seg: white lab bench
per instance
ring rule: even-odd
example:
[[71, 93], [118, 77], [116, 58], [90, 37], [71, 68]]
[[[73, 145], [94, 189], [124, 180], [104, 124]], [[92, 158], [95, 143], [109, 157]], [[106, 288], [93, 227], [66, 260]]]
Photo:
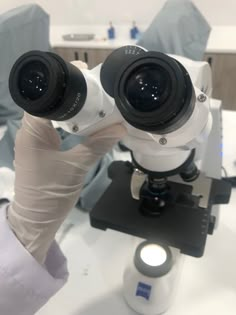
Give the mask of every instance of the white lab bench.
[[[69, 281], [61, 291], [44, 307], [36, 315], [49, 315], [53, 314], [62, 315], [132, 315], [137, 314], [126, 305], [122, 296], [122, 280], [123, 270], [127, 260], [137, 243], [137, 239], [128, 235], [109, 230], [104, 232], [90, 227], [88, 214], [74, 210], [64, 224], [57, 237], [65, 254], [68, 258], [70, 274]], [[233, 190], [230, 204], [221, 206], [220, 224], [213, 236], [208, 236], [205, 254], [201, 259], [186, 257], [177, 295], [173, 306], [165, 315], [236, 315], [236, 252], [235, 248], [236, 240], [236, 190]], [[236, 175], [236, 166], [234, 162], [236, 158], [236, 112], [224, 111], [223, 116], [224, 155], [223, 164], [229, 175]]]

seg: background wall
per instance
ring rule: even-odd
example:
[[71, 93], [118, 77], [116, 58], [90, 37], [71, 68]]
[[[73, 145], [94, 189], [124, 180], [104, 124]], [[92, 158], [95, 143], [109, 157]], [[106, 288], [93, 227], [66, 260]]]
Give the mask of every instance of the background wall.
[[[20, 5], [35, 2], [41, 5], [51, 16], [51, 23], [55, 25], [96, 24], [107, 24], [110, 19], [116, 24], [126, 24], [135, 19], [140, 24], [149, 24], [151, 20], [165, 3], [165, 0], [112, 0], [38, 0], [34, 1], [24, 0], [0, 0], [0, 13]], [[193, 1], [205, 16], [211, 25], [236, 25], [236, 0], [193, 0]]]

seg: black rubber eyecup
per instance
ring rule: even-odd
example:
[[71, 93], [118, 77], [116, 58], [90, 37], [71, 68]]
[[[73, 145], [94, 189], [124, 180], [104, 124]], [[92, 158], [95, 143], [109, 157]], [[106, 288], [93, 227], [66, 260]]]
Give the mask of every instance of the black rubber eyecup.
[[[17, 60], [12, 69], [10, 74], [9, 81], [9, 89], [12, 97], [16, 104], [31, 114], [36, 116], [45, 117], [52, 111], [59, 101], [63, 96], [64, 91], [66, 82], [66, 75], [67, 71], [66, 67], [63, 67], [63, 63], [59, 63], [56, 59], [52, 57], [50, 53], [47, 53], [39, 51], [32, 51], [23, 55]], [[32, 64], [33, 66], [34, 62], [40, 64], [47, 69], [47, 82], [48, 86], [45, 92], [41, 97], [34, 100], [28, 99], [24, 96], [22, 94], [19, 87], [19, 83], [22, 79], [22, 71], [27, 65]]]
[[[9, 77], [9, 87], [10, 93], [15, 103], [31, 115], [59, 121], [63, 121], [72, 118], [81, 110], [85, 103], [87, 95], [87, 84], [82, 72], [78, 68], [71, 64], [66, 62], [60, 57], [54, 53], [37, 51], [30, 51], [19, 58], [14, 64]], [[28, 73], [34, 72], [39, 74], [42, 78], [41, 84], [43, 84], [43, 93], [36, 92], [36, 98], [34, 92], [30, 91], [30, 97], [28, 97], [30, 87], [26, 85], [29, 80], [26, 73], [23, 72], [26, 68]], [[25, 90], [22, 94], [22, 86], [24, 86]], [[26, 82], [21, 82], [27, 78]]]
[[[114, 96], [117, 107], [127, 122], [136, 128], [145, 131], [161, 134], [169, 133], [181, 127], [189, 118], [194, 110], [195, 96], [191, 80], [187, 71], [178, 61], [164, 54], [157, 52], [148, 52], [134, 58], [125, 64], [117, 75], [114, 90]], [[133, 73], [143, 67], [162, 69], [163, 73], [167, 73], [168, 82], [167, 83], [169, 87], [167, 96], [163, 97], [163, 101], [155, 108], [149, 111], [143, 111], [139, 110], [132, 105], [127, 97], [127, 84]]]

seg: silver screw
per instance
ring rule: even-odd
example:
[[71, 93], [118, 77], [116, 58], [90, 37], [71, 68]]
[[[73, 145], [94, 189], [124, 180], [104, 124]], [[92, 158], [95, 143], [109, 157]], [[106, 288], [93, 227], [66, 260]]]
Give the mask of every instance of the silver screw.
[[163, 137], [164, 138], [160, 138], [159, 142], [161, 145], [165, 145], [167, 143], [167, 139]]
[[79, 131], [79, 129], [78, 125], [75, 125], [72, 127], [72, 131], [75, 133]]
[[198, 99], [198, 101], [202, 103], [206, 101], [207, 98], [205, 94], [200, 94], [197, 99]]
[[101, 110], [99, 113], [99, 115], [101, 118], [105, 117], [106, 113], [105, 111]]

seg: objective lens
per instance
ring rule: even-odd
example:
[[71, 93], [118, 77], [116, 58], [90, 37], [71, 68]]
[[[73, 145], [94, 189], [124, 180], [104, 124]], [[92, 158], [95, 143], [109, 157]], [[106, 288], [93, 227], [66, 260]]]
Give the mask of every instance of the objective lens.
[[22, 96], [27, 100], [36, 100], [40, 98], [44, 95], [48, 88], [49, 78], [49, 72], [45, 65], [43, 63], [35, 61], [36, 62], [31, 62], [25, 65], [21, 70], [19, 76], [19, 80], [18, 84], [19, 90]]
[[137, 110], [143, 112], [149, 112], [157, 109], [161, 107], [170, 94], [171, 86], [171, 81], [167, 71], [160, 67], [153, 65], [147, 65], [141, 67], [137, 69], [128, 77], [126, 85], [125, 94], [128, 102]]

